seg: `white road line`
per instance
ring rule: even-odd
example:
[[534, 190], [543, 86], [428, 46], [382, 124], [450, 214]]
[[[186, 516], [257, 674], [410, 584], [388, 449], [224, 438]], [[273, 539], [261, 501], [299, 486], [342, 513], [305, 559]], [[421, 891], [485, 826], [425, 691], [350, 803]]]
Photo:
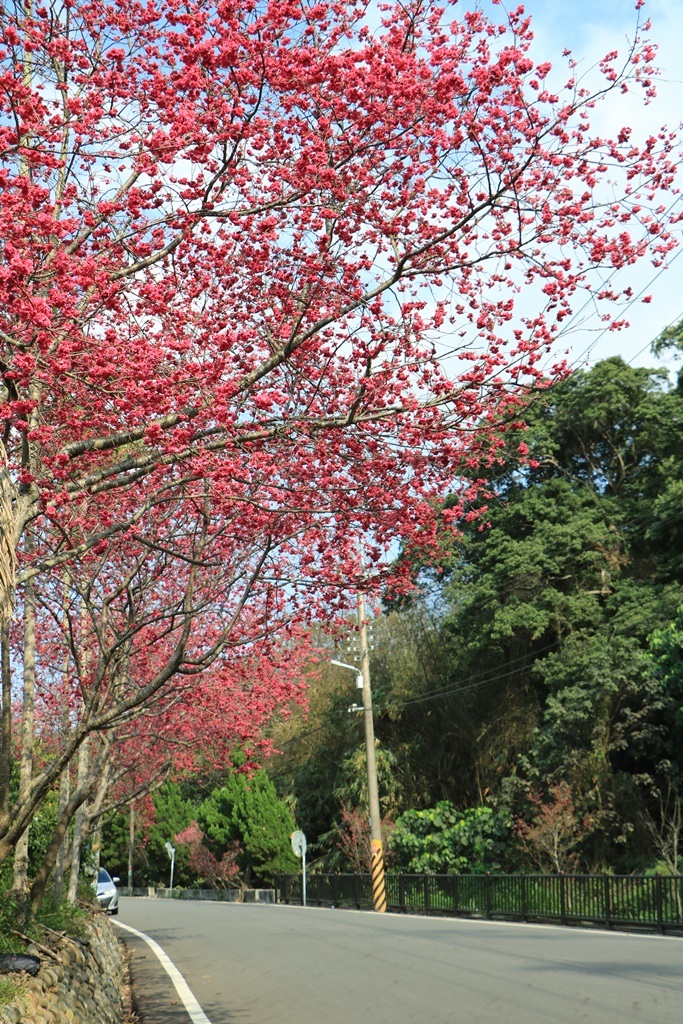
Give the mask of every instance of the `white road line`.
[[194, 1024], [211, 1024], [185, 980], [163, 949], [148, 935], [115, 919], [114, 924], [145, 941], [152, 950], [171, 979], [178, 995]]
[[[299, 904], [291, 904], [277, 903], [269, 906], [311, 913], [329, 912], [335, 914], [340, 910], [346, 913], [368, 916], [375, 922], [417, 920], [450, 925], [457, 922], [459, 925], [485, 928], [498, 926], [514, 928], [542, 930], [547, 933], [563, 932], [583, 937], [598, 936], [617, 938], [630, 940], [643, 939], [670, 943], [676, 941], [683, 942], [683, 935], [668, 933], [663, 935], [652, 932], [633, 930], [606, 929], [592, 926], [586, 927], [579, 925], [563, 925], [550, 921], [512, 921], [496, 918], [489, 919], [460, 916], [456, 914], [426, 914], [417, 912], [405, 913], [391, 911], [376, 914], [368, 908], [359, 910], [355, 907], [319, 907], [311, 905], [304, 907]], [[238, 906], [252, 907], [252, 904], [205, 903], [210, 905]]]

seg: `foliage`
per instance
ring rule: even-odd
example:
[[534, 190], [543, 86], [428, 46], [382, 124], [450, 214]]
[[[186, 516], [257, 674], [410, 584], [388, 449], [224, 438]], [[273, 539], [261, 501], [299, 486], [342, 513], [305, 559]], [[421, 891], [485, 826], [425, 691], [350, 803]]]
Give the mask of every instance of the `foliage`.
[[658, 337], [652, 345], [652, 352], [658, 355], [671, 350], [679, 352], [683, 351], [683, 321], [680, 321], [667, 327]]
[[[134, 879], [136, 885], [167, 885], [170, 877], [170, 863], [165, 844], [189, 825], [195, 813], [195, 808], [191, 800], [183, 796], [183, 789], [180, 783], [169, 780], [152, 795], [150, 807], [136, 807], [136, 831], [134, 849]], [[101, 852], [101, 863], [113, 874], [126, 878], [129, 852], [129, 809], [125, 808], [109, 818], [103, 829]], [[196, 878], [189, 865], [189, 853], [182, 847], [176, 850], [174, 877], [178, 885], [192, 884]]]
[[[342, 807], [368, 808], [368, 795], [367, 756], [364, 743], [348, 754], [341, 764], [342, 781], [335, 791], [335, 796], [340, 800]], [[401, 789], [397, 769], [397, 758], [390, 749], [385, 749], [377, 739], [375, 745], [376, 769], [380, 808], [383, 818], [394, 820], [401, 801]]]
[[[315, 849], [317, 857], [313, 863], [313, 870], [317, 872], [330, 870], [357, 873], [370, 873], [372, 868], [371, 833], [369, 816], [358, 808], [347, 806], [342, 800], [332, 829], [318, 838]], [[391, 845], [391, 838], [395, 827], [392, 818], [382, 818], [381, 825], [383, 841], [383, 855], [385, 867], [390, 868], [396, 858]], [[327, 851], [319, 855], [319, 851]]]
[[366, 873], [371, 871], [372, 866], [370, 826], [367, 814], [363, 814], [342, 804], [336, 842], [342, 858], [341, 871], [346, 870], [356, 873]]
[[[391, 765], [388, 791], [398, 796], [397, 813], [428, 808], [446, 799], [459, 810], [486, 803], [531, 822], [528, 787], [552, 804], [551, 786], [569, 784], [578, 820], [593, 822], [580, 850], [590, 869], [638, 870], [658, 856], [647, 821], [661, 822], [658, 794], [671, 785], [680, 793], [683, 776], [683, 683], [679, 608], [683, 602], [683, 504], [676, 498], [683, 487], [683, 391], [669, 387], [662, 371], [631, 366], [614, 357], [539, 393], [525, 412], [526, 426], [513, 421], [501, 435], [497, 461], [490, 466], [490, 494], [472, 499], [471, 520], [461, 519], [462, 535], [457, 541], [444, 529], [437, 558], [429, 562], [407, 551], [402, 555], [420, 589], [410, 601], [386, 602], [385, 611], [373, 624], [375, 639], [371, 662], [377, 738]], [[330, 796], [348, 786], [342, 768], [358, 744], [337, 705], [319, 695], [312, 685], [312, 735], [295, 715], [286, 728], [287, 751], [276, 761], [282, 793], [304, 808], [315, 798], [329, 816], [321, 828], [313, 821], [312, 842], [325, 835], [327, 857], [338, 810]]]
[[265, 771], [260, 770], [249, 776], [240, 772], [234, 773], [223, 788], [213, 791], [197, 810], [197, 822], [205, 836], [204, 841], [214, 857], [221, 858], [238, 843], [237, 861], [247, 884], [252, 884], [252, 880], [270, 885], [275, 874], [297, 870], [298, 863], [291, 849], [290, 837], [295, 825], [285, 805], [278, 799], [275, 788]]
[[[10, 0], [0, 14], [0, 124], [1, 352], [0, 578], [3, 660], [17, 675], [3, 680], [2, 722], [9, 724], [19, 686], [25, 695], [23, 755], [36, 755], [32, 780], [10, 807], [8, 778], [15, 751], [6, 728], [0, 750], [0, 864], [11, 856], [16, 842], [66, 770], [75, 784], [32, 881], [32, 902], [38, 906], [69, 823], [81, 806], [91, 819], [153, 790], [179, 760], [187, 771], [200, 754], [219, 764], [234, 745], [257, 747], [261, 728], [279, 708], [300, 696], [300, 626], [337, 608], [342, 587], [360, 585], [356, 540], [364, 534], [373, 571], [362, 584], [376, 591], [386, 575], [380, 556], [397, 541], [431, 551], [446, 515], [437, 501], [456, 477], [464, 482], [449, 525], [459, 520], [498, 444], [497, 432], [521, 406], [579, 291], [648, 253], [659, 263], [676, 242], [658, 211], [674, 181], [671, 133], [655, 134], [641, 147], [626, 129], [616, 139], [599, 139], [589, 123], [597, 102], [631, 88], [651, 100], [653, 49], [637, 21], [630, 50], [599, 62], [592, 87], [571, 77], [557, 95], [545, 87], [548, 63], [533, 64], [531, 25], [519, 8], [493, 24], [477, 9], [446, 25], [444, 10], [433, 3], [376, 10], [342, 3], [178, 4], [173, 0], [47, 3], [34, 7]], [[434, 359], [434, 338], [444, 329], [464, 339], [450, 371]], [[600, 305], [629, 298], [615, 288], [590, 290]], [[538, 294], [537, 308], [515, 314], [516, 295]], [[410, 583], [397, 565], [399, 591]]]
[[683, 811], [681, 795], [669, 784], [665, 792], [657, 791], [658, 802], [657, 813], [645, 812], [645, 822], [652, 839], [655, 852], [661, 858], [667, 874], [676, 875], [680, 873], [683, 850]]
[[662, 628], [654, 630], [649, 638], [649, 653], [654, 663], [656, 673], [668, 698], [674, 709], [679, 725], [683, 725], [683, 605], [677, 609], [674, 618]]
[[[183, 797], [181, 784], [169, 780], [153, 795], [154, 819], [147, 832], [144, 850], [147, 876], [157, 884], [163, 881], [168, 882], [170, 870], [170, 863], [165, 843], [188, 827], [193, 819], [194, 808], [190, 800]], [[178, 884], [186, 884], [191, 880], [192, 866], [183, 848], [176, 848], [174, 871], [174, 877]]]
[[[235, 753], [235, 760], [241, 767], [241, 771], [230, 770], [222, 786], [210, 789], [203, 801], [197, 799], [205, 785], [201, 776], [191, 777], [183, 783], [168, 781], [154, 795], [147, 816], [136, 813], [136, 830], [134, 876], [138, 884], [168, 885], [171, 864], [164, 844], [177, 838], [174, 879], [177, 886], [195, 886], [201, 881], [221, 886], [232, 884], [242, 872], [248, 885], [254, 878], [268, 882], [276, 872], [293, 869], [296, 862], [290, 846], [290, 837], [294, 824], [284, 804], [278, 800], [274, 786], [263, 770], [246, 775], [244, 757]], [[126, 877], [129, 838], [128, 825], [129, 817], [126, 811], [114, 816], [105, 829], [102, 856], [109, 869]]]
[[21, 985], [9, 978], [0, 978], [0, 1007], [15, 1001], [21, 990]]
[[186, 850], [188, 854], [188, 868], [209, 888], [229, 888], [238, 882], [240, 870], [236, 859], [240, 851], [238, 842], [230, 843], [220, 860], [215, 857], [206, 844], [206, 838], [195, 821], [191, 821], [188, 827], [174, 837], [176, 846]]
[[[452, 761], [440, 774], [452, 780], [461, 801], [486, 789], [518, 814], [525, 811], [523, 779], [540, 791], [563, 781], [571, 785], [581, 818], [588, 814], [595, 825], [585, 854], [594, 866], [620, 863], [631, 868], [648, 860], [650, 843], [644, 823], [644, 810], [649, 798], [641, 783], [680, 763], [677, 727], [669, 695], [647, 657], [648, 636], [670, 621], [682, 594], [677, 567], [681, 551], [670, 522], [663, 522], [656, 497], [683, 476], [683, 404], [678, 392], [666, 389], [663, 374], [610, 359], [559, 384], [528, 410], [526, 430], [511, 429], [493, 474], [498, 495], [485, 513], [491, 527], [481, 532], [475, 522], [457, 549], [448, 550], [439, 587], [444, 619], [439, 633], [448, 647], [453, 696], [443, 701], [444, 714], [424, 729], [436, 746], [436, 727], [451, 737], [442, 753]], [[523, 444], [526, 463], [521, 467], [512, 454]]]
[[5, 891], [0, 894], [0, 952], [13, 952], [22, 950], [23, 946], [13, 934], [13, 929], [24, 922], [24, 912], [15, 893]]
[[[306, 710], [297, 708], [286, 721], [277, 723], [272, 730], [274, 752], [268, 760], [268, 770], [285, 802], [293, 809], [298, 824], [309, 837], [314, 860], [322, 868], [339, 868], [345, 862], [338, 841], [345, 831], [342, 808], [367, 821], [367, 771], [362, 716], [346, 711], [355, 694], [349, 672], [323, 662], [309, 689]], [[425, 799], [424, 778], [418, 767], [428, 756], [418, 730], [398, 744], [389, 733], [385, 702], [414, 695], [430, 672], [438, 672], [440, 650], [421, 607], [408, 607], [403, 613], [377, 617], [371, 624], [372, 648], [371, 658], [376, 728], [382, 731], [383, 739], [376, 741], [379, 797], [386, 825], [408, 806]], [[351, 633], [343, 660], [352, 662], [355, 633]]]
[[65, 900], [56, 900], [49, 895], [43, 902], [37, 914], [32, 913], [30, 905], [26, 899], [11, 891], [0, 892], [0, 952], [24, 952], [25, 944], [21, 938], [14, 933], [15, 929], [21, 931], [31, 939], [41, 940], [42, 934], [40, 926], [44, 925], [56, 931], [64, 931], [75, 937], [82, 937], [89, 916], [86, 910]]
[[520, 839], [524, 855], [539, 871], [576, 872], [580, 858], [580, 847], [593, 828], [593, 822], [589, 816], [580, 817], [576, 810], [570, 786], [563, 780], [549, 788], [549, 797], [545, 802], [540, 794], [532, 792], [528, 795], [531, 806], [531, 822], [519, 818], [515, 823], [515, 829]]
[[[56, 900], [48, 896], [42, 904], [35, 918], [39, 924], [44, 924], [56, 931], [66, 931], [70, 936], [81, 937], [85, 934], [84, 929], [89, 917], [88, 910], [81, 906], [75, 905], [64, 899]], [[92, 884], [89, 883], [88, 890], [89, 902], [94, 906], [95, 902]]]
[[476, 873], [501, 871], [510, 851], [512, 822], [508, 813], [484, 805], [459, 812], [447, 801], [440, 801], [435, 807], [422, 810], [408, 810], [398, 819], [390, 841], [391, 848], [397, 853], [397, 869], [407, 872], [458, 873]]
[[[335, 668], [323, 662], [308, 688], [306, 708], [295, 706], [287, 718], [274, 721], [270, 731], [273, 744], [273, 752], [266, 763], [268, 773], [299, 827], [309, 837], [317, 837], [328, 831], [330, 824], [338, 812], [338, 800], [335, 794], [345, 781], [342, 772], [342, 765], [351, 749], [359, 744], [362, 736], [359, 716], [346, 712], [353, 694], [349, 692], [349, 673]], [[325, 640], [318, 632], [318, 643]]]

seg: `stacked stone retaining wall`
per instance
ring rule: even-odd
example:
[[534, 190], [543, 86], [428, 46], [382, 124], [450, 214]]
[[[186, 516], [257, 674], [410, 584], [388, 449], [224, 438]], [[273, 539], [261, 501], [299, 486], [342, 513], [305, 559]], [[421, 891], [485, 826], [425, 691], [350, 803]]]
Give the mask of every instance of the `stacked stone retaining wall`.
[[125, 973], [123, 955], [111, 921], [103, 914], [98, 914], [86, 928], [84, 939], [63, 939], [53, 951], [60, 960], [53, 959], [33, 946], [25, 950], [41, 959], [41, 967], [37, 975], [31, 978], [24, 974], [10, 973], [1, 977], [16, 981], [19, 994], [13, 1003], [0, 1007], [0, 1024], [120, 1024], [124, 1015], [124, 989]]

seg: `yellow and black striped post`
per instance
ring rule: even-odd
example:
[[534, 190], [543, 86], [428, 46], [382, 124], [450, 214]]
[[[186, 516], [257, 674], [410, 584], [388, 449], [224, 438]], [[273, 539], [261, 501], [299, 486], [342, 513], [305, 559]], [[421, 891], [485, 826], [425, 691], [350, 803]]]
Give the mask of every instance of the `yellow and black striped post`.
[[372, 889], [374, 910], [378, 912], [386, 912], [386, 893], [380, 808], [378, 786], [372, 704], [372, 695], [369, 668], [369, 657], [364, 600], [362, 592], [358, 596], [358, 618], [361, 655], [361, 672], [363, 687], [362, 691], [366, 747], [366, 757], [368, 781], [368, 808], [370, 820]]
[[372, 878], [373, 906], [375, 911], [380, 912], [386, 912], [386, 899], [385, 876], [382, 844], [382, 840], [372, 840], [371, 844], [372, 852]]

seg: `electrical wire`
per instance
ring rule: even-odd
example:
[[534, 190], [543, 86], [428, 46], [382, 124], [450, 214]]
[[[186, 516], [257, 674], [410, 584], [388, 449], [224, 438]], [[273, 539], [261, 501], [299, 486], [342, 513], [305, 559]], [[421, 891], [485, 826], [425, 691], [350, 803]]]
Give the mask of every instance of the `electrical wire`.
[[[641, 288], [637, 295], [633, 296], [623, 310], [623, 314], [627, 312], [643, 295], [647, 293], [652, 286], [665, 271], [669, 270], [676, 260], [680, 256], [683, 249], [679, 248], [673, 257], [668, 263], [661, 267], [651, 280]], [[607, 325], [574, 360], [570, 364], [570, 369], [574, 369], [580, 363], [588, 356], [590, 361], [590, 354], [595, 347], [600, 341], [611, 329], [611, 325]], [[657, 336], [640, 349], [638, 353], [629, 360], [629, 363], [639, 355], [647, 348], [651, 346], [661, 332], [661, 330]], [[672, 323], [676, 323], [675, 319]]]
[[[467, 691], [497, 682], [516, 674], [519, 669], [514, 668], [506, 671], [475, 680], [472, 675], [466, 678], [472, 681], [427, 692], [419, 697], [409, 698], [373, 704], [373, 712], [389, 711], [444, 698], [453, 694]], [[300, 734], [288, 740], [278, 744], [278, 750], [316, 734], [328, 727], [326, 723]], [[509, 661], [507, 665], [516, 665], [520, 662], [557, 647], [557, 641], [535, 650], [532, 654], [525, 654]], [[325, 714], [330, 717], [349, 714], [348, 707], [328, 709]]]

